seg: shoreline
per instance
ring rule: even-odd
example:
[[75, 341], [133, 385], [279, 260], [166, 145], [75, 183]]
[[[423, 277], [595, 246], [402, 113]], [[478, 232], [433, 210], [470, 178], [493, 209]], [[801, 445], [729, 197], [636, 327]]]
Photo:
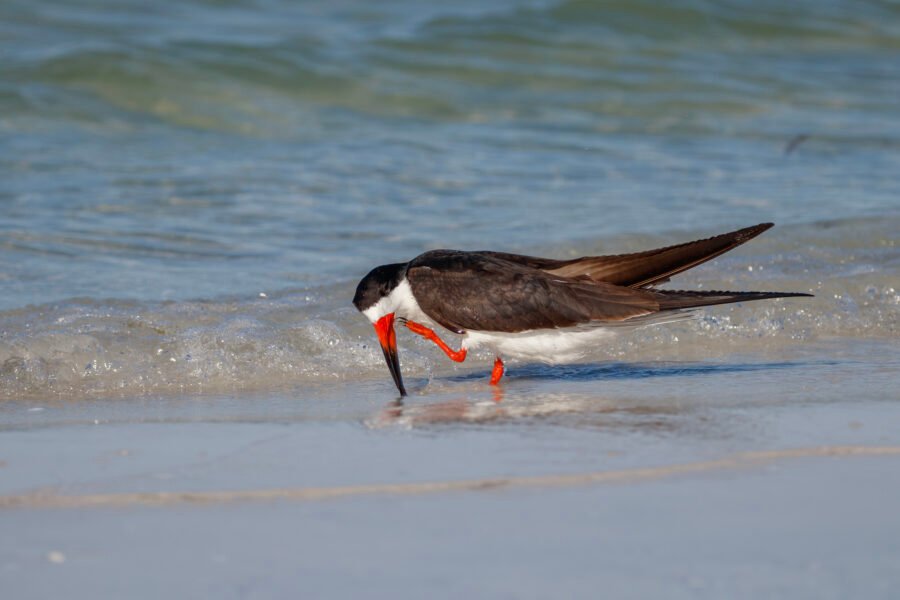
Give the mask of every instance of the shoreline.
[[822, 446], [817, 447], [744, 452], [714, 460], [649, 467], [571, 474], [488, 478], [469, 480], [298, 488], [191, 492], [165, 491], [155, 492], [67, 495], [44, 491], [22, 494], [0, 496], [0, 510], [19, 509], [58, 509], [151, 506], [172, 506], [184, 504], [213, 504], [282, 501], [300, 502], [375, 495], [399, 496], [432, 494], [450, 492], [473, 492], [519, 488], [566, 487], [605, 484], [626, 484], [715, 471], [757, 468], [773, 463], [789, 460], [830, 457], [847, 457], [900, 456], [900, 446]]

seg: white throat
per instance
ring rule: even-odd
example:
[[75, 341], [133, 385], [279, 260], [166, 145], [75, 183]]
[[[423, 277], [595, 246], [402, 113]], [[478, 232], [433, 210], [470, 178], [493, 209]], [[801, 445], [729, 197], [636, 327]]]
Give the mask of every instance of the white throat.
[[399, 317], [403, 317], [418, 322], [430, 323], [432, 321], [422, 311], [411, 290], [408, 280], [404, 278], [388, 295], [383, 297], [375, 304], [362, 312], [373, 324], [387, 314], [394, 313]]

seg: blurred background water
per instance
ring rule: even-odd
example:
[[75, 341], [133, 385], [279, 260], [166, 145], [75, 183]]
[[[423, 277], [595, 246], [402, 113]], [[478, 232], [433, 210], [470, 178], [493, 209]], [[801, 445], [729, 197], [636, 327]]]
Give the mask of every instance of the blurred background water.
[[[348, 304], [356, 280], [375, 264], [400, 261], [434, 247], [502, 249], [559, 256], [643, 249], [771, 220], [780, 226], [749, 247], [684, 280], [682, 286], [720, 285], [816, 292], [813, 302], [755, 306], [745, 326], [718, 317], [687, 326], [682, 335], [718, 333], [730, 351], [764, 331], [775, 346], [822, 336], [897, 337], [900, 206], [900, 4], [884, 1], [685, 0], [677, 2], [628, 1], [292, 2], [285, 0], [76, 0], [3, 0], [0, 11], [0, 398], [250, 385], [308, 377], [346, 378], [346, 365], [382, 376], [380, 359], [366, 342], [371, 333]], [[421, 373], [431, 368], [430, 352], [410, 353], [404, 364]], [[637, 350], [674, 344], [670, 334], [658, 333]], [[599, 355], [629, 358], [630, 345]]]

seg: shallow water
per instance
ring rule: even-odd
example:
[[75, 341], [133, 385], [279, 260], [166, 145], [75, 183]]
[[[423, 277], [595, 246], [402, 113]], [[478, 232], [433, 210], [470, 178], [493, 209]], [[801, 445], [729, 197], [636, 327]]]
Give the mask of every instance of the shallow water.
[[[408, 498], [400, 494], [305, 505], [294, 503], [148, 509], [141, 502], [85, 513], [84, 497], [153, 494], [405, 484], [630, 470], [715, 460], [741, 452], [844, 446], [895, 447], [900, 380], [900, 179], [900, 9], [890, 2], [615, 2], [553, 1], [334, 3], [92, 0], [0, 3], [0, 500], [6, 543], [0, 543], [0, 579], [20, 597], [40, 597], [79, 586], [85, 597], [122, 592], [128, 579], [161, 593], [284, 594], [306, 581], [313, 592], [386, 593], [400, 581], [413, 593], [474, 591], [446, 565], [460, 565], [486, 593], [543, 596], [611, 589], [623, 597], [685, 596], [889, 597], [899, 571], [891, 503], [896, 457], [821, 458], [610, 487], [597, 485]], [[746, 246], [679, 277], [667, 287], [811, 292], [816, 297], [716, 307], [689, 321], [623, 333], [576, 364], [554, 367], [513, 362], [499, 391], [485, 385], [492, 357], [480, 353], [453, 365], [430, 344], [400, 331], [401, 360], [411, 397], [401, 406], [368, 323], [349, 305], [354, 286], [371, 267], [440, 247], [516, 251], [558, 257], [627, 252], [681, 242], [765, 221], [779, 225]], [[137, 565], [142, 557], [168, 560], [170, 579], [151, 582]], [[190, 531], [191, 542], [170, 556], [164, 550], [177, 531]], [[74, 495], [75, 508], [35, 508], [59, 495]], [[139, 539], [143, 554], [123, 552], [122, 529]], [[298, 525], [290, 542], [275, 542], [284, 521]], [[439, 553], [415, 532], [426, 531], [442, 544]], [[420, 576], [389, 560], [393, 549]], [[374, 573], [339, 560], [371, 561]], [[772, 505], [750, 506], [746, 497], [768, 498]], [[199, 561], [190, 573], [178, 569], [191, 556]], [[759, 544], [735, 542], [758, 530]], [[34, 510], [12, 509], [10, 497]]]
[[[615, 237], [626, 244], [633, 233], [682, 238], [770, 220], [785, 225], [897, 214], [900, 135], [897, 7], [883, 2], [809, 2], [764, 6], [757, 2], [687, 2], [660, 9], [655, 3], [509, 2], [433, 6], [414, 3], [353, 4], [260, 2], [156, 2], [151, 9], [131, 2], [34, 2], [9, 0], [0, 9], [5, 58], [0, 63], [0, 174], [3, 209], [0, 307], [12, 308], [76, 298], [152, 300], [214, 298], [349, 282], [374, 265], [439, 247], [561, 251]], [[799, 134], [810, 136], [787, 155], [787, 144]]]
[[[148, 394], [304, 389], [313, 382], [341, 385], [354, 381], [390, 381], [371, 328], [349, 303], [356, 282], [349, 279], [343, 283], [249, 295], [163, 302], [115, 299], [79, 298], [0, 312], [0, 399], [63, 399], [74, 401], [100, 396], [124, 397]], [[686, 289], [757, 289], [813, 292], [816, 298], [789, 299], [707, 309], [691, 321], [622, 332], [587, 357], [587, 361], [703, 360], [728, 363], [734, 355], [751, 354], [758, 361], [778, 360], [813, 347], [824, 359], [861, 340], [896, 341], [900, 325], [900, 290], [897, 286], [900, 263], [895, 232], [900, 230], [900, 217], [877, 220], [854, 220], [787, 226], [732, 254], [677, 278]], [[487, 368], [492, 357], [481, 353], [460, 366], [451, 365], [431, 344], [401, 330], [402, 364], [407, 377], [427, 377]], [[663, 245], [678, 238], [672, 234], [568, 245], [551, 253], [565, 256]], [[510, 363], [513, 376], [522, 365]], [[566, 378], [566, 370], [551, 371]], [[387, 384], [383, 394], [393, 394]]]

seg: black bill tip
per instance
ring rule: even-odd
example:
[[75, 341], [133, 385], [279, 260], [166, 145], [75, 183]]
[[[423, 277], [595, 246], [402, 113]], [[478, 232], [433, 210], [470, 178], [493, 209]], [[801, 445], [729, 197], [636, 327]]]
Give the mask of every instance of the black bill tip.
[[407, 395], [402, 379], [398, 354], [396, 347], [391, 348], [383, 345], [382, 348], [384, 355], [387, 364], [393, 379], [400, 393], [401, 397]]

